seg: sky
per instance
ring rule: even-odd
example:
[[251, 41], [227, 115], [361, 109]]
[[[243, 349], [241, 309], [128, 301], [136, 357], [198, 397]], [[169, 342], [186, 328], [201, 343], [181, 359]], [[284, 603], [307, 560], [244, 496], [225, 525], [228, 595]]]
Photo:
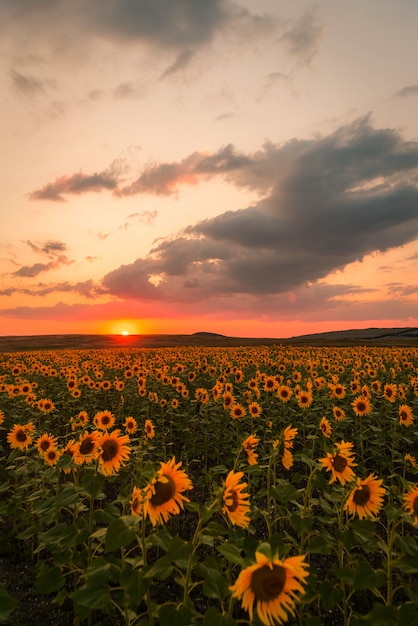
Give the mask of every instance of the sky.
[[418, 3], [414, 0], [293, 0], [0, 0], [0, 172], [0, 335], [20, 335], [127, 332], [136, 334], [213, 332], [238, 337], [285, 337], [353, 328], [418, 326], [418, 37]]

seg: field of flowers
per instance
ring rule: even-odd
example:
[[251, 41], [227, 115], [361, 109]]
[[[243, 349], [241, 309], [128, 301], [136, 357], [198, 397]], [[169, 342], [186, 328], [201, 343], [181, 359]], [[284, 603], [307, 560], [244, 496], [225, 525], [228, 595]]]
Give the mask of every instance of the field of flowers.
[[[271, 346], [248, 348], [210, 348], [188, 347], [153, 349], [58, 350], [0, 354], [0, 518], [8, 536], [2, 538], [29, 555], [36, 569], [35, 591], [71, 613], [73, 625], [107, 623], [143, 626], [233, 626], [237, 624], [362, 625], [417, 626], [418, 612], [418, 348], [320, 348]], [[0, 621], [12, 620], [16, 600], [0, 585]]]

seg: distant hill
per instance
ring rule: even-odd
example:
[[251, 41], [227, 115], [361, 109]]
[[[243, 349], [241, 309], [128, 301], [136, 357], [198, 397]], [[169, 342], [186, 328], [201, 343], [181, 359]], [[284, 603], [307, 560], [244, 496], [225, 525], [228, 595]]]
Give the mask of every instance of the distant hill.
[[100, 335], [78, 334], [21, 336], [8, 336], [0, 337], [0, 352], [6, 352], [63, 349], [94, 349], [131, 347], [135, 348], [148, 347], [211, 346], [215, 347], [230, 346], [288, 345], [301, 346], [352, 346], [359, 345], [390, 346], [418, 346], [418, 328], [410, 327], [406, 328], [377, 328], [357, 329], [319, 333], [297, 336], [290, 338], [261, 338], [231, 337], [220, 334], [202, 331], [187, 335], [178, 334], [126, 335]]

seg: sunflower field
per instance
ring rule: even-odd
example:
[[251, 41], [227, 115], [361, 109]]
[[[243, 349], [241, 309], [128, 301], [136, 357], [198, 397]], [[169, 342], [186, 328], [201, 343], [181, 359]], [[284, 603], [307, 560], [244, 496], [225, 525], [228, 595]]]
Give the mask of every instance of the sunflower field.
[[[29, 559], [35, 570], [34, 591], [71, 616], [72, 625], [213, 626], [296, 624], [302, 626], [345, 625], [417, 626], [418, 616], [418, 347], [291, 347], [280, 346], [229, 348], [194, 347], [16, 352], [0, 354], [0, 517], [3, 545], [11, 545]], [[5, 585], [0, 586], [0, 621], [12, 624], [16, 601]]]

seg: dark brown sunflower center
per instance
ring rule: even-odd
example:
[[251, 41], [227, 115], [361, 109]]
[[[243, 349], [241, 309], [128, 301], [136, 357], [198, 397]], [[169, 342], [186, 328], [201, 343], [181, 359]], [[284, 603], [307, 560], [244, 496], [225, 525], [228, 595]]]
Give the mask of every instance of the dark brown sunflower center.
[[403, 410], [400, 412], [400, 416], [401, 420], [406, 421], [408, 417], [407, 411]]
[[282, 566], [273, 564], [272, 569], [267, 565], [255, 570], [252, 574], [251, 579], [251, 588], [257, 601], [263, 601], [267, 602], [275, 600], [281, 594], [286, 582], [286, 569]]
[[366, 409], [366, 405], [363, 401], [359, 401], [358, 403], [357, 401], [357, 408], [358, 412], [364, 412]]
[[334, 458], [333, 462], [333, 466], [335, 471], [340, 473], [343, 472], [346, 467], [348, 463], [347, 459], [343, 456], [337, 454]]
[[110, 461], [116, 457], [118, 453], [118, 445], [116, 441], [114, 440], [106, 440], [102, 445], [102, 457], [103, 461]]
[[164, 475], [162, 477], [162, 481], [158, 480], [154, 486], [155, 490], [155, 494], [151, 497], [150, 502], [154, 507], [162, 505], [169, 501], [174, 495], [176, 491], [175, 484], [171, 477]]
[[89, 437], [87, 437], [81, 444], [79, 450], [82, 455], [86, 455], [91, 454], [94, 448], [94, 441]]
[[107, 415], [102, 417], [102, 424], [104, 425], [109, 424], [110, 420], [109, 415], [108, 417]]
[[353, 501], [356, 505], [360, 506], [364, 506], [370, 499], [370, 493], [371, 495], [370, 487], [366, 484], [365, 484], [355, 490], [355, 492], [353, 496]]
[[227, 509], [231, 512], [234, 512], [237, 508], [239, 504], [239, 499], [237, 491], [234, 489], [230, 489], [224, 499], [225, 505]]
[[47, 451], [51, 444], [49, 440], [43, 440], [40, 446], [43, 451]]
[[20, 442], [25, 442], [27, 438], [27, 436], [23, 430], [21, 429], [16, 432], [16, 440]]
[[418, 516], [418, 496], [416, 496], [413, 502], [413, 507], [414, 515], [417, 516]]

